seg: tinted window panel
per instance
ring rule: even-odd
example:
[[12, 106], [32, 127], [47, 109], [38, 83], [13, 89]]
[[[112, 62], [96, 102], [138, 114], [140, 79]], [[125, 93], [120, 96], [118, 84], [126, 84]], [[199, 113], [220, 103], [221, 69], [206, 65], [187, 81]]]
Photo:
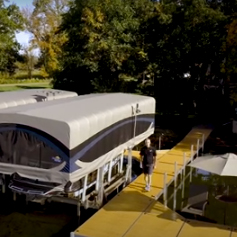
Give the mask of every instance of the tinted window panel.
[[56, 151], [45, 143], [45, 142], [40, 140], [36, 137], [25, 132], [13, 130], [14, 131], [8, 131], [0, 132], [0, 162], [28, 166], [33, 167], [37, 167], [47, 169], [53, 168], [59, 166], [63, 161], [58, 155]]

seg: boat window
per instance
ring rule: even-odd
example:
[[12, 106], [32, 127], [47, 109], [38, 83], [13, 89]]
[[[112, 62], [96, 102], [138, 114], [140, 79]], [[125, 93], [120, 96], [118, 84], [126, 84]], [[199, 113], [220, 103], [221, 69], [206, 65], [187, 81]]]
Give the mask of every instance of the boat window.
[[38, 138], [23, 131], [15, 130], [10, 131], [4, 131], [0, 132], [0, 162], [28, 166], [33, 167], [37, 167], [47, 169], [54, 168], [62, 164], [63, 162], [62, 158], [58, 154], [53, 148], [48, 145], [43, 141], [39, 140]]

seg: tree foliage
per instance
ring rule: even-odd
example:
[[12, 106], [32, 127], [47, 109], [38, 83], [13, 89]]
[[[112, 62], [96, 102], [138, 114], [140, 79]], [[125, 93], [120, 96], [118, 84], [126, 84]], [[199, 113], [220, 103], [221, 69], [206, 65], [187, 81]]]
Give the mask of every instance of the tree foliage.
[[[101, 92], [108, 91], [118, 91], [122, 90], [126, 91], [131, 89], [130, 84], [137, 80], [135, 72], [138, 70], [136, 63], [138, 58], [142, 61], [146, 56], [142, 48], [141, 38], [137, 36], [142, 18], [138, 14], [139, 5], [135, 1], [109, 0], [105, 1], [95, 0], [87, 1], [75, 1], [71, 6], [69, 11], [65, 16], [61, 29], [67, 33], [68, 37], [68, 41], [64, 46], [64, 53], [62, 63], [62, 70], [59, 77], [55, 82], [56, 87], [64, 82], [68, 84], [68, 80], [78, 85], [78, 91], [80, 92], [79, 78], [83, 75], [86, 79], [83, 84], [87, 89], [81, 93], [93, 90]], [[151, 4], [149, 0], [142, 2], [147, 5]], [[141, 8], [140, 13], [144, 16], [145, 11]]]
[[38, 61], [36, 56], [34, 55], [33, 48], [31, 45], [24, 45], [21, 49], [22, 52], [21, 57], [16, 64], [17, 68], [22, 71], [26, 71], [28, 76], [28, 79], [31, 79], [32, 77], [32, 72], [34, 71], [35, 67], [35, 66], [37, 62]]
[[[165, 0], [161, 1], [141, 0], [108, 0], [104, 1], [98, 0], [73, 0], [69, 6], [69, 10], [64, 15], [60, 31], [67, 35], [68, 39], [63, 45], [60, 61], [60, 66], [54, 75], [54, 87], [75, 90], [81, 94], [92, 92], [109, 92], [116, 91], [133, 92], [155, 96], [157, 100], [157, 108], [164, 112], [172, 112], [177, 111], [185, 113], [194, 108], [194, 104], [205, 113], [213, 113], [220, 110], [224, 111], [228, 97], [226, 88], [228, 81], [233, 79], [237, 73], [236, 68], [236, 29], [237, 23], [236, 19], [237, 0], [224, 1], [210, 0]], [[211, 86], [215, 86], [216, 90], [209, 90]]]
[[0, 72], [3, 73], [10, 73], [10, 74], [14, 73], [15, 69], [15, 63], [17, 60], [19, 56], [18, 51], [19, 53], [20, 45], [16, 42], [15, 37], [15, 32], [22, 29], [23, 23], [23, 19], [19, 9], [15, 4], [13, 4], [6, 6], [4, 0], [0, 0]]
[[[160, 105], [162, 110], [171, 109], [179, 108], [181, 103], [186, 111], [191, 105], [194, 100], [202, 104], [204, 97], [204, 93], [203, 89], [208, 79], [218, 79], [220, 71], [220, 65], [223, 59], [223, 52], [220, 50], [223, 44], [225, 37], [225, 17], [221, 11], [212, 9], [204, 0], [188, 0], [182, 1], [178, 4], [174, 1], [167, 1], [162, 7], [167, 16], [170, 15], [171, 20], [165, 27], [157, 28], [158, 23], [155, 17], [153, 27], [150, 31], [155, 33], [153, 35], [148, 37], [148, 41], [152, 45], [150, 49], [149, 58], [157, 64], [159, 70], [157, 73], [158, 80], [156, 80], [155, 91], [157, 92], [158, 106]], [[163, 34], [155, 34], [158, 29]], [[187, 72], [191, 76], [183, 77]], [[175, 96], [176, 100], [172, 100]]]
[[64, 33], [58, 34], [58, 29], [59, 25], [60, 27], [62, 14], [66, 12], [68, 4], [68, 0], [33, 0], [33, 10], [27, 8], [23, 9], [23, 14], [25, 18], [25, 27], [33, 36], [31, 43], [33, 47], [37, 47], [40, 49], [41, 57], [43, 60], [42, 75], [46, 77], [52, 74], [52, 72], [58, 68], [58, 58], [61, 53], [61, 48], [63, 44], [66, 40], [66, 37]]

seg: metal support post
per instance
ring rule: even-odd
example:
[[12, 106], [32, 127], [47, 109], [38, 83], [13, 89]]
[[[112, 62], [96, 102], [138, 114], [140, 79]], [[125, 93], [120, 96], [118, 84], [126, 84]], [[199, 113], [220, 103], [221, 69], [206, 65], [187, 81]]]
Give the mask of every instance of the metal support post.
[[199, 154], [200, 144], [200, 140], [198, 138], [197, 141], [197, 152], [196, 153], [198, 158]]
[[181, 185], [179, 185], [179, 189], [183, 188], [182, 187], [182, 183], [183, 175], [182, 169], [180, 173], [179, 172], [180, 175]]
[[194, 145], [191, 145], [191, 160], [190, 158], [191, 162], [192, 162], [194, 158]]
[[185, 178], [184, 180], [183, 178], [182, 183], [183, 181], [182, 186], [181, 200], [182, 198], [181, 206], [181, 210], [183, 207], [184, 201], [184, 197], [185, 183]]
[[205, 139], [205, 134], [202, 134], [202, 153], [204, 153], [204, 149]]
[[[194, 159], [194, 154], [193, 150], [194, 146], [192, 144], [191, 147], [191, 163]], [[193, 169], [191, 166], [190, 171], [190, 184], [192, 181], [192, 175]]]
[[88, 175], [87, 174], [84, 178], [83, 192], [82, 195], [82, 202], [85, 202], [86, 197], [87, 183], [88, 179]]
[[13, 201], [16, 201], [17, 197], [16, 192], [13, 192]]
[[112, 167], [113, 161], [111, 160], [109, 164], [108, 177], [108, 181], [110, 184], [111, 179]]
[[119, 172], [122, 173], [123, 171], [123, 163], [124, 157], [124, 153], [121, 153], [120, 162], [120, 168]]
[[132, 147], [129, 147], [128, 150], [128, 180], [127, 180], [129, 184], [132, 180]]
[[184, 151], [183, 156], [183, 179], [185, 179], [185, 174], [186, 176], [185, 172], [186, 174], [186, 154]]
[[164, 181], [163, 179], [164, 185], [164, 189], [163, 196], [164, 202], [164, 206], [167, 207], [167, 174], [165, 171], [164, 176]]
[[96, 188], [95, 188], [98, 193], [99, 189], [99, 181], [100, 169], [97, 169], [97, 173], [96, 184]]
[[5, 174], [2, 174], [2, 193], [5, 193], [6, 191], [6, 183]]
[[161, 150], [161, 136], [159, 136], [159, 150]]
[[183, 169], [186, 165], [186, 154], [187, 153], [183, 152]]
[[98, 201], [99, 205], [102, 205], [103, 204], [104, 190], [104, 166], [103, 166], [99, 168], [99, 184], [98, 197]]
[[183, 177], [181, 181], [182, 183], [181, 188], [182, 186], [182, 200], [181, 207], [182, 209], [184, 196], [185, 182], [185, 177], [186, 173], [185, 175], [186, 171], [186, 154], [184, 151], [183, 156], [183, 164], [184, 162], [183, 169]]
[[80, 217], [81, 211], [81, 205], [80, 200], [78, 200], [77, 207], [77, 216]]
[[176, 195], [177, 189], [176, 191], [177, 183], [177, 160], [174, 164], [174, 188], [173, 203], [173, 210], [176, 210]]

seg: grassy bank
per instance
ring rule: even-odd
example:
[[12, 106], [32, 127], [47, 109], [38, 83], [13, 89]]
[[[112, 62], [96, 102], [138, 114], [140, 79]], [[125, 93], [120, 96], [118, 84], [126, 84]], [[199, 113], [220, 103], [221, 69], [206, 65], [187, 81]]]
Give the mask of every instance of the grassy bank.
[[0, 92], [11, 91], [26, 89], [40, 89], [51, 88], [51, 85], [48, 83], [37, 83], [33, 84], [29, 84], [15, 85], [15, 84], [8, 86], [10, 85], [0, 85]]
[[1, 78], [0, 81], [0, 92], [11, 91], [19, 90], [24, 89], [39, 89], [50, 88], [53, 86], [49, 83], [52, 81], [48, 80], [37, 80], [39, 81], [33, 80], [20, 80], [22, 81], [16, 80], [7, 80], [8, 83], [1, 83]]

